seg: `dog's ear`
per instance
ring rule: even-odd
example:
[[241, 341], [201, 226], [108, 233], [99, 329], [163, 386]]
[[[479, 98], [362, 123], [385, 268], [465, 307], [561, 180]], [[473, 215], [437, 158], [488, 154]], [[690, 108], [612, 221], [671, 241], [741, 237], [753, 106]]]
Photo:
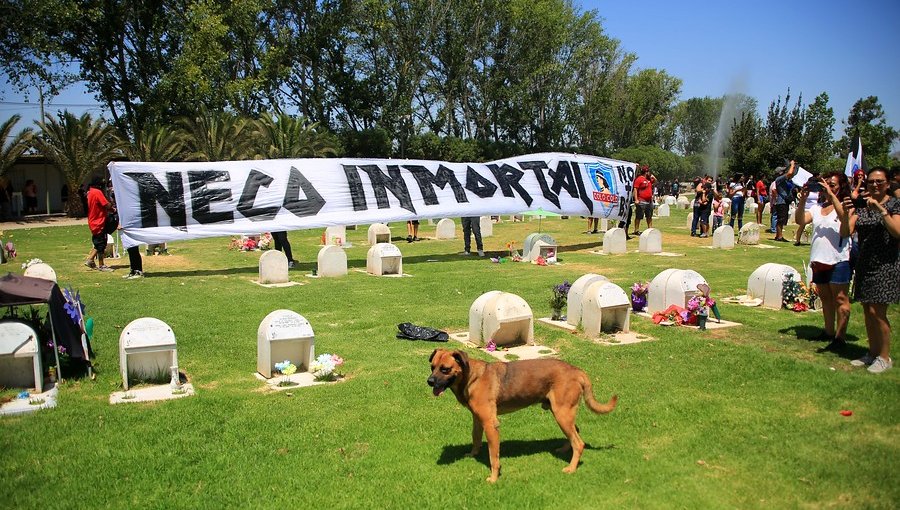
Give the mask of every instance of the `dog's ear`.
[[434, 358], [438, 351], [438, 349], [435, 349], [431, 354], [429, 358], [429, 363], [433, 361]]
[[452, 353], [453, 358], [455, 359], [457, 363], [463, 371], [468, 371], [469, 367], [469, 359], [468, 354], [461, 350], [457, 350]]

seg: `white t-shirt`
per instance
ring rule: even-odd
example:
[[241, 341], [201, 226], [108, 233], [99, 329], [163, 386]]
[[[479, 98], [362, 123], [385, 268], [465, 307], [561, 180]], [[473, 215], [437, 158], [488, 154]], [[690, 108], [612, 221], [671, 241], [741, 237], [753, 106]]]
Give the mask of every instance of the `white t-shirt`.
[[818, 202], [819, 192], [814, 192], [809, 192], [805, 203], [805, 207], [807, 211], [811, 211], [815, 207], [821, 207]]
[[739, 182], [733, 182], [729, 184], [729, 189], [733, 197], [734, 196], [742, 196], [744, 193], [744, 185]]
[[811, 251], [810, 258], [811, 262], [819, 262], [825, 264], [834, 264], [845, 261], [849, 261], [851, 242], [850, 238], [840, 238], [840, 222], [834, 209], [827, 215], [823, 215], [821, 207], [815, 206], [807, 210], [811, 215], [813, 229], [811, 239]]

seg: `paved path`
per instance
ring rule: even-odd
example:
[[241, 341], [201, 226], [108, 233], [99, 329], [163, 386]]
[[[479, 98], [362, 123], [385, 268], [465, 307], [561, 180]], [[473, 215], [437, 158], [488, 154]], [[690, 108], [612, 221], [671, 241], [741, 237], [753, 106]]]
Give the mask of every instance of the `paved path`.
[[86, 218], [75, 219], [60, 215], [37, 215], [35, 216], [28, 216], [17, 221], [10, 221], [0, 222], [0, 231], [14, 230], [19, 229], [37, 228], [51, 226], [60, 226], [83, 225], [86, 229], [87, 222]]

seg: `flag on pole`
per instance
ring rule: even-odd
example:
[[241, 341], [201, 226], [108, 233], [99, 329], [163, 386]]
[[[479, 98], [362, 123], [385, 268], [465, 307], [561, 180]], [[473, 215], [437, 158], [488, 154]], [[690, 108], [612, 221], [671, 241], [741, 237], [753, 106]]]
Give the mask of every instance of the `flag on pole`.
[[858, 170], [863, 169], [863, 153], [861, 141], [861, 137], [858, 137], [858, 141], [857, 148], [855, 152], [851, 150], [848, 154], [845, 170], [847, 177], [852, 180], [854, 173]]

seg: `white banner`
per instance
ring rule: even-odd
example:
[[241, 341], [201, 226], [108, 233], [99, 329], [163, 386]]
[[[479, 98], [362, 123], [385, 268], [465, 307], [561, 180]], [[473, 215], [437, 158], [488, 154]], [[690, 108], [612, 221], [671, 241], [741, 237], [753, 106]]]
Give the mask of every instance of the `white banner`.
[[383, 159], [298, 159], [176, 163], [142, 162], [113, 162], [109, 164], [120, 221], [124, 230], [127, 248], [139, 243], [157, 243], [198, 238], [302, 229], [338, 225], [384, 223], [414, 219], [512, 214], [539, 209], [564, 214], [623, 219], [630, 200], [636, 164], [586, 155], [547, 153], [521, 156], [489, 163], [454, 163], [435, 161]]

